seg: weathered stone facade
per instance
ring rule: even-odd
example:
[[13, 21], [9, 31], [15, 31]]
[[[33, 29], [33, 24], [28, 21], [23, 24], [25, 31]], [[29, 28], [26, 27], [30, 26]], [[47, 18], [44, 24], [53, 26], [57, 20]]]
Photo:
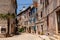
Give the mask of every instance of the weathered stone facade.
[[[0, 14], [4, 15], [11, 14], [16, 15], [16, 11], [17, 7], [16, 0], [0, 0]], [[14, 32], [15, 24], [15, 18], [9, 18], [10, 22], [9, 23], [9, 30], [8, 28], [8, 20], [3, 18], [1, 19], [0, 17], [0, 34], [3, 35], [8, 33], [8, 29], [9, 31], [9, 34], [12, 34]], [[6, 30], [6, 32], [4, 32], [4, 30]], [[2, 29], [3, 27], [4, 29]], [[3, 34], [2, 32], [3, 31]]]
[[24, 10], [24, 8], [22, 12], [17, 15], [18, 23], [18, 28], [21, 29], [19, 28], [24, 28], [24, 31], [27, 32], [28, 32], [29, 24], [29, 15], [31, 7], [28, 7], [28, 8]]
[[[37, 11], [36, 11], [36, 17], [34, 13], [33, 14], [32, 16], [29, 16], [29, 18], [26, 18], [30, 20], [30, 19], [33, 19], [34, 16], [36, 18], [36, 22], [34, 23], [33, 20], [31, 24], [29, 24], [30, 30], [31, 30], [31, 33], [34, 33], [34, 27], [33, 26], [36, 25], [36, 34], [45, 34], [45, 35], [50, 35], [55, 37], [59, 39], [60, 36], [60, 21], [59, 20], [60, 20], [60, 0], [39, 0], [34, 2], [34, 3], [37, 2], [37, 6], [34, 4], [34, 7], [37, 8]], [[31, 29], [33, 29], [32, 31]], [[29, 13], [29, 14], [31, 14]], [[34, 1], [34, 0], [33, 0]], [[32, 27], [33, 27], [33, 28]]]
[[0, 13], [6, 13], [10, 12], [11, 13], [15, 13], [15, 9], [16, 7], [15, 6], [16, 4], [12, 2], [15, 2], [15, 0], [0, 0]]
[[19, 15], [18, 13], [18, 17], [17, 17], [19, 21], [18, 25], [19, 25], [20, 28], [24, 28], [25, 32], [32, 33], [36, 33], [36, 27], [35, 23], [36, 19], [35, 16], [36, 18], [36, 8], [32, 6], [28, 7], [26, 10], [22, 11]]
[[[43, 34], [48, 34], [54, 36], [55, 35], [55, 37], [58, 37], [59, 34], [58, 32], [59, 30], [58, 30], [58, 19], [57, 19], [58, 17], [57, 16], [58, 16], [57, 14], [60, 13], [59, 10], [60, 10], [60, 0], [45, 0], [45, 1], [43, 1], [42, 0], [38, 2], [40, 4], [38, 4], [38, 18], [39, 19], [36, 24], [37, 24], [37, 26], [40, 26], [44, 28], [41, 28], [40, 33], [41, 33], [41, 30], [42, 30], [42, 32]], [[59, 12], [57, 13], [57, 11]], [[42, 24], [43, 26], [41, 26]], [[40, 24], [38, 25], [38, 24]], [[60, 18], [59, 18], [60, 19]], [[57, 36], [56, 35], [57, 35]]]

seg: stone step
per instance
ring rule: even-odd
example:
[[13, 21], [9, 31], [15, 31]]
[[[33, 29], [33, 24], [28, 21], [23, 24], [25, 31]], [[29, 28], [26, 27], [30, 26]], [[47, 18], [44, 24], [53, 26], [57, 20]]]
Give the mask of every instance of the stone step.
[[5, 38], [6, 36], [2, 34], [0, 34], [0, 38]]
[[59, 35], [48, 35], [48, 37], [52, 40], [58, 40], [59, 39]]

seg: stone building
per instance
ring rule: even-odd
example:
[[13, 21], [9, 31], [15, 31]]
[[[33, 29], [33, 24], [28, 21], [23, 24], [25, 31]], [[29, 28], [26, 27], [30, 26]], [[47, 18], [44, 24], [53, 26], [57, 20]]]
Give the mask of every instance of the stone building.
[[26, 9], [17, 15], [19, 17], [17, 17], [19, 21], [18, 25], [19, 25], [20, 28], [24, 28], [24, 31], [30, 33], [36, 33], [36, 24], [35, 26], [36, 18], [36, 11], [37, 9], [32, 5], [30, 6]]
[[30, 25], [29, 28], [31, 29], [31, 33], [36, 33], [37, 28], [36, 30], [36, 24], [35, 23], [37, 19], [36, 16], [37, 12], [37, 8], [33, 6], [29, 14], [30, 15], [29, 18]]
[[[4, 37], [4, 35], [6, 35], [7, 34], [7, 37], [8, 35], [14, 34], [14, 31], [15, 29], [14, 28], [15, 28], [15, 24], [17, 24], [15, 23], [16, 9], [17, 9], [17, 3], [16, 3], [16, 0], [0, 0], [0, 34], [1, 34], [1, 37]], [[12, 18], [11, 16], [14, 16], [14, 18]], [[10, 15], [11, 15], [11, 16]], [[9, 16], [10, 16], [10, 17]], [[3, 35], [3, 36], [2, 36]]]
[[[50, 35], [55, 37], [59, 39], [60, 36], [60, 27], [59, 27], [60, 26], [60, 14], [59, 13], [60, 13], [60, 0], [38, 0], [37, 2], [36, 0], [33, 0], [34, 3], [34, 6], [37, 9], [37, 11], [35, 11], [36, 12], [36, 16], [34, 15], [34, 13], [32, 13], [33, 15], [32, 16], [30, 16], [28, 18], [30, 22], [30, 19], [33, 20], [34, 18], [36, 18], [36, 21], [34, 22], [33, 21], [31, 23], [29, 22], [30, 23], [29, 26], [31, 31], [33, 31], [34, 34], [34, 31], [33, 30], [34, 30], [34, 27], [32, 28], [31, 27], [35, 25], [36, 26], [36, 32], [37, 34], [45, 34], [45, 35]], [[33, 8], [31, 9], [30, 12], [33, 12], [31, 11]], [[31, 29], [33, 29], [33, 30], [31, 30]], [[30, 13], [29, 14], [30, 14]], [[26, 22], [25, 22], [26, 23]], [[59, 36], [58, 36], [59, 35]]]
[[29, 24], [29, 15], [31, 8], [31, 7], [26, 8], [28, 9], [23, 8], [23, 10], [17, 15], [18, 25], [19, 30], [20, 28], [24, 28], [24, 32], [28, 32]]
[[38, 19], [36, 23], [37, 27], [39, 27], [39, 30], [37, 31], [40, 31], [40, 34], [47, 34], [55, 37], [59, 39], [60, 36], [57, 35], [60, 35], [60, 31], [59, 33], [60, 29], [60, 26], [59, 28], [60, 24], [60, 20], [59, 22], [60, 18], [60, 13], [59, 15], [60, 11], [60, 0], [38, 0], [38, 12], [37, 10], [38, 14]]

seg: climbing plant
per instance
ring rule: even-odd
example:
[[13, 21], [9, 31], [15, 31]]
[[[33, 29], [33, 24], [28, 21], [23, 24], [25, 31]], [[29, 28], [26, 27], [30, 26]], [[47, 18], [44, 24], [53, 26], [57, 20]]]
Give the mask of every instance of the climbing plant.
[[12, 14], [8, 13], [9, 14], [0, 14], [0, 19], [7, 19], [8, 17], [11, 18], [15, 18], [15, 14], [13, 12]]

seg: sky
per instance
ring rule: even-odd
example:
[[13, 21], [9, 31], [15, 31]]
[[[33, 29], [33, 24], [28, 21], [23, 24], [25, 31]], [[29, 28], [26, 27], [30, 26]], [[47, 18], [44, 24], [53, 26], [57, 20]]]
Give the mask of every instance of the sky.
[[32, 0], [17, 0], [17, 6], [18, 4], [17, 13], [18, 14], [20, 13], [20, 9], [21, 11], [24, 5], [26, 9], [27, 8], [32, 4], [33, 4]]

